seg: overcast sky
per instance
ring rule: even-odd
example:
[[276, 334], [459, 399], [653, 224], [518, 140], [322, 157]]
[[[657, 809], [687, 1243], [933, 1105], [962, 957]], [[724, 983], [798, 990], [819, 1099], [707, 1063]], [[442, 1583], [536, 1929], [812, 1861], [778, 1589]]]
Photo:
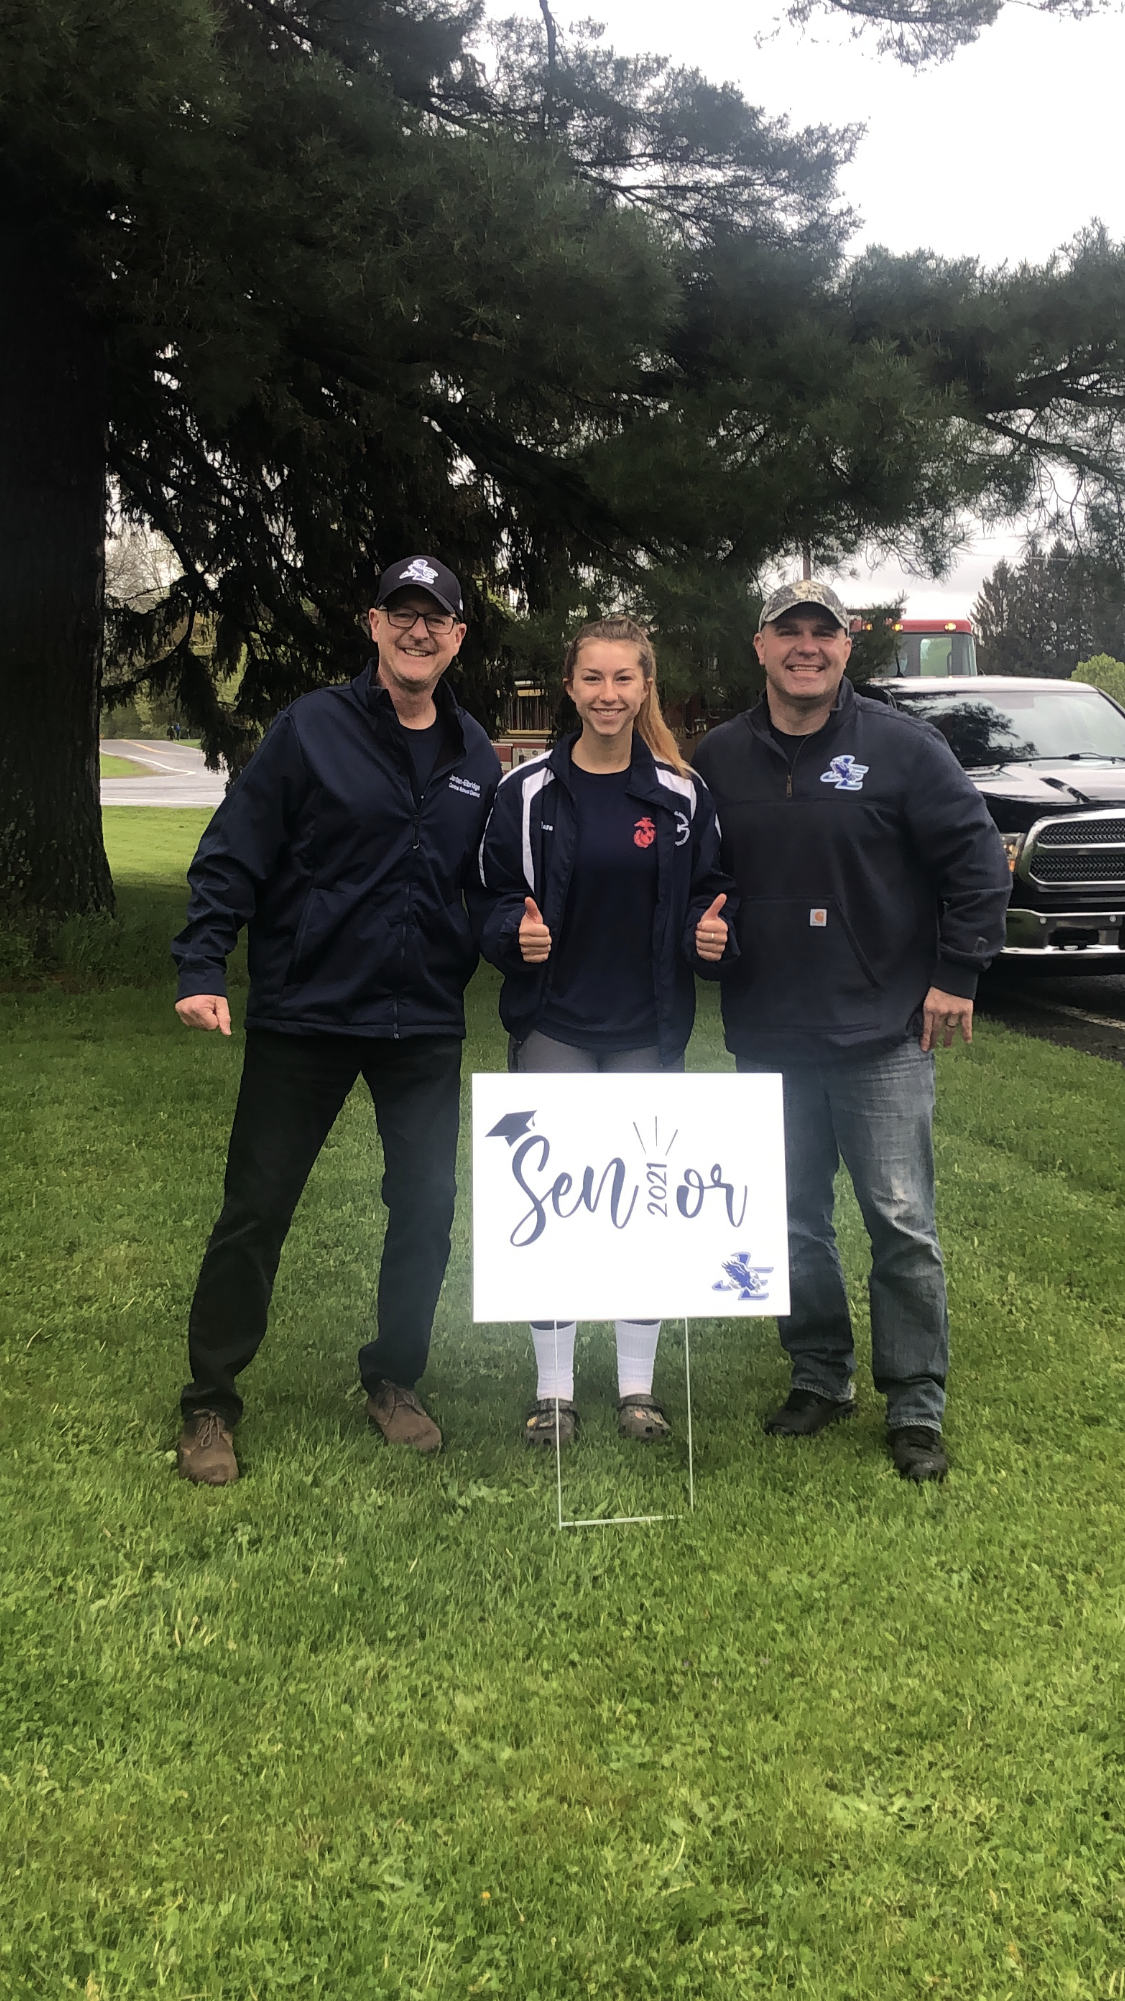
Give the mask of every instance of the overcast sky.
[[[862, 218], [855, 244], [881, 243], [898, 252], [926, 246], [946, 255], [974, 254], [990, 265], [1042, 260], [1096, 216], [1118, 237], [1125, 237], [1125, 175], [1122, 170], [1121, 98], [1125, 64], [1125, 13], [1074, 22], [1007, 5], [997, 24], [947, 64], [919, 76], [874, 53], [874, 37], [853, 41], [842, 24], [825, 21], [799, 34], [786, 26], [759, 48], [756, 37], [770, 34], [778, 16], [770, 0], [691, 0], [606, 0], [605, 6], [554, 1], [559, 23], [592, 15], [605, 21], [606, 41], [624, 52], [654, 50], [700, 69], [715, 81], [732, 80], [753, 101], [800, 124], [863, 122], [867, 132], [842, 180], [843, 193]], [[907, 578], [892, 564], [849, 583], [849, 596], [871, 600], [906, 589], [909, 615], [964, 615], [998, 555], [1018, 553], [1021, 537], [1017, 533], [980, 535], [949, 577], [937, 585]], [[538, 13], [535, 0], [493, 0], [493, 13]]]

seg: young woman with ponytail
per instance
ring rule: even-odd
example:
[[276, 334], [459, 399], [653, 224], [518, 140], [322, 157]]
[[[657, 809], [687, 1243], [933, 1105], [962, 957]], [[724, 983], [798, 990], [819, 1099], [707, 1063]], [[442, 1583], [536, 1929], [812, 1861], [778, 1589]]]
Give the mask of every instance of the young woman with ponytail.
[[[481, 877], [492, 898], [480, 941], [484, 955], [505, 974], [499, 1009], [509, 1035], [509, 1068], [519, 1072], [680, 1072], [694, 1019], [694, 971], [713, 977], [735, 959], [732, 883], [719, 866], [719, 832], [709, 792], [685, 763], [660, 710], [653, 649], [645, 629], [627, 617], [612, 617], [583, 626], [567, 650], [563, 680], [581, 726], [543, 757], [515, 768], [502, 780], [481, 848]], [[579, 1426], [573, 1388], [574, 1322], [549, 1322], [531, 1326], [538, 1369], [537, 1397], [525, 1421], [524, 1439], [535, 1446], [572, 1443]], [[624, 1436], [652, 1441], [670, 1436], [669, 1420], [651, 1390], [660, 1322], [617, 1321], [618, 1427]]]

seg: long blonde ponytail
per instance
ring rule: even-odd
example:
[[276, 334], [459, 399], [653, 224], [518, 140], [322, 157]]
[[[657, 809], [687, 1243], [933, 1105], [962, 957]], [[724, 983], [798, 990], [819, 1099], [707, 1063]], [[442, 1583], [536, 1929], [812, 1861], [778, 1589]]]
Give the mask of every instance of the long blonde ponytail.
[[647, 685], [641, 707], [635, 720], [634, 727], [655, 757], [671, 765], [679, 774], [686, 774], [689, 769], [662, 712], [656, 682], [656, 658], [648, 633], [639, 623], [623, 614], [590, 622], [583, 626], [569, 643], [564, 662], [564, 682], [571, 682], [581, 647], [588, 641], [625, 642], [634, 645]]

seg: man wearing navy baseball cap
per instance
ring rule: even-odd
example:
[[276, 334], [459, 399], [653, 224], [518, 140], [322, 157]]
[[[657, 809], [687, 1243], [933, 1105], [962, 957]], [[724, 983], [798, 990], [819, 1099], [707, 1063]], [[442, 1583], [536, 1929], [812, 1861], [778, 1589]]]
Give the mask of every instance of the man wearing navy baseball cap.
[[473, 864], [501, 770], [486, 732], [457, 703], [443, 678], [466, 636], [461, 585], [449, 567], [422, 554], [394, 563], [381, 574], [367, 622], [378, 654], [352, 683], [307, 693], [280, 714], [210, 822], [191, 867], [188, 919], [172, 948], [179, 970], [178, 1015], [186, 1025], [231, 1035], [224, 966], [242, 925], [248, 928], [250, 982], [242, 1079], [228, 1154], [224, 1204], [204, 1257], [189, 1319], [190, 1382], [183, 1391], [178, 1471], [196, 1483], [222, 1485], [239, 1478], [232, 1433], [243, 1407], [235, 1382], [262, 1342], [281, 1249], [308, 1175], [354, 1082], [362, 1076], [371, 1094], [385, 1159], [381, 1191], [388, 1215], [377, 1292], [377, 1334], [358, 1354], [369, 1419], [390, 1442], [433, 1453], [442, 1435], [416, 1395], [450, 1247], [466, 985], [477, 961], [466, 901], [480, 893]]
[[426, 556], [416, 556], [390, 566], [380, 575], [374, 608], [381, 609], [393, 595], [416, 589], [435, 599], [438, 605], [457, 622], [463, 620], [463, 602], [460, 584], [452, 571], [438, 561]]

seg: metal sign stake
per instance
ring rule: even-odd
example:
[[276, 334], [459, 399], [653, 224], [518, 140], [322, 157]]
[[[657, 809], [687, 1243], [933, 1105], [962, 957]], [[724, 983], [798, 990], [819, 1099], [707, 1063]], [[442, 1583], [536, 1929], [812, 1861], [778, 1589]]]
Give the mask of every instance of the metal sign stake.
[[[654, 1523], [684, 1519], [682, 1515], [661, 1514], [565, 1519], [563, 1513], [561, 1452], [559, 1420], [559, 1397], [555, 1395], [555, 1433], [558, 1530], [569, 1529]], [[688, 1457], [688, 1512], [695, 1512], [690, 1360], [689, 1323], [684, 1319], [684, 1347], [687, 1449]], [[557, 1343], [558, 1323], [554, 1323], [556, 1386], [558, 1381], [558, 1354]]]

